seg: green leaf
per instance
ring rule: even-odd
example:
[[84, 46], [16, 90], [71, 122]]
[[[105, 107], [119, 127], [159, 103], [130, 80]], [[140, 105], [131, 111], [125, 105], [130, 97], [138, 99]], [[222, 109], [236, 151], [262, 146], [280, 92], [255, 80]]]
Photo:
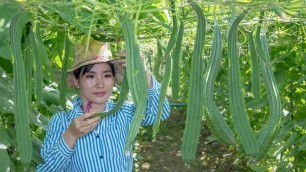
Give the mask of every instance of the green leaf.
[[290, 146], [292, 146], [296, 140], [297, 136], [298, 136], [297, 132], [294, 132], [288, 139], [284, 144], [283, 143], [279, 150], [277, 150], [273, 156], [276, 157], [281, 153], [287, 148]]
[[12, 79], [8, 76], [7, 75], [5, 71], [0, 67], [0, 90], [1, 94], [0, 99], [1, 104], [0, 108], [0, 112], [2, 113], [6, 113], [13, 112], [13, 98], [12, 100], [13, 94], [13, 86]]
[[299, 140], [300, 145], [299, 146], [299, 150], [306, 150], [306, 135], [303, 135]]
[[62, 18], [62, 19], [70, 24], [87, 35], [90, 36], [90, 34], [92, 26], [95, 26], [97, 22], [97, 18], [94, 18], [94, 12], [84, 6], [64, 5], [57, 5], [56, 8], [58, 13]]
[[35, 137], [33, 138], [32, 139], [33, 151], [32, 160], [36, 163], [38, 164], [44, 162], [40, 154], [41, 147], [42, 143], [42, 141]]
[[[0, 57], [5, 58], [3, 59], [10, 60], [11, 58], [11, 52], [9, 46], [10, 45], [5, 44], [7, 45], [0, 46]], [[5, 38], [3, 39], [0, 38], [1, 40], [5, 40]], [[6, 42], [4, 41], [3, 41], [4, 43]]]
[[0, 9], [1, 13], [0, 20], [0, 57], [2, 57], [5, 59], [10, 60], [11, 58], [11, 52], [9, 46], [9, 29], [7, 26], [9, 23], [12, 17], [16, 14], [19, 9], [20, 5], [18, 3], [12, 2], [8, 2], [4, 3], [1, 3], [0, 5]]
[[56, 105], [56, 106], [60, 106], [60, 92], [57, 90], [50, 88], [46, 88], [44, 89], [43, 89], [42, 93], [42, 97], [45, 102]]
[[9, 172], [10, 170], [10, 159], [6, 149], [3, 149], [0, 144], [0, 160], [1, 158], [0, 165], [0, 171], [3, 172]]
[[42, 127], [42, 129], [46, 131], [49, 123], [49, 119], [37, 111], [36, 110], [32, 110], [31, 117], [31, 122], [32, 122], [37, 126]]
[[13, 71], [12, 69], [13, 69], [11, 60], [8, 60], [4, 58], [0, 57], [0, 67], [4, 69], [6, 73], [10, 75], [11, 73], [12, 75]]
[[8, 130], [2, 129], [0, 128], [0, 159], [0, 171], [3, 172], [10, 171], [10, 159], [7, 150], [6, 150], [11, 141], [11, 138], [8, 136], [7, 131]]
[[0, 127], [0, 139], [1, 137], [0, 144], [0, 149], [3, 149], [3, 147], [6, 147], [10, 144], [11, 140], [11, 139], [8, 134], [6, 129], [1, 129]]

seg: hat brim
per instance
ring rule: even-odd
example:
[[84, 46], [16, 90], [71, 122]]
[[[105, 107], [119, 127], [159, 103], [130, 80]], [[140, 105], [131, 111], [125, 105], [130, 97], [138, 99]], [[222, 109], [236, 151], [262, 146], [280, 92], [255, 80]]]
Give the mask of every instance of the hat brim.
[[115, 71], [115, 82], [119, 84], [122, 83], [123, 78], [125, 70], [126, 59], [124, 58], [113, 58], [113, 59], [105, 61], [106, 60], [93, 60], [86, 63], [82, 63], [82, 65], [80, 66], [76, 66], [68, 70], [67, 71], [67, 80], [66, 84], [67, 88], [75, 88], [74, 82], [73, 80], [74, 76], [73, 71], [81, 67], [88, 65], [101, 63], [105, 63], [110, 62], [114, 65]]

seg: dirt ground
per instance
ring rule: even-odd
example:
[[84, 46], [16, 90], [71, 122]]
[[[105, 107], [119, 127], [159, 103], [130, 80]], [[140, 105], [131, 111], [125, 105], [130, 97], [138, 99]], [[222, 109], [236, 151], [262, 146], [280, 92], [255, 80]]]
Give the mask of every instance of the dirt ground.
[[156, 141], [152, 141], [152, 127], [146, 127], [141, 129], [135, 145], [135, 151], [134, 171], [147, 172], [191, 172], [214, 171], [252, 171], [244, 165], [243, 157], [239, 157], [239, 154], [235, 152], [235, 149], [231, 150], [229, 146], [222, 145], [213, 139], [209, 130], [206, 125], [202, 125], [200, 140], [195, 160], [190, 164], [184, 164], [181, 158], [181, 146], [184, 128], [185, 126], [186, 111], [181, 108], [173, 108], [169, 118], [161, 124], [159, 133], [158, 133]]

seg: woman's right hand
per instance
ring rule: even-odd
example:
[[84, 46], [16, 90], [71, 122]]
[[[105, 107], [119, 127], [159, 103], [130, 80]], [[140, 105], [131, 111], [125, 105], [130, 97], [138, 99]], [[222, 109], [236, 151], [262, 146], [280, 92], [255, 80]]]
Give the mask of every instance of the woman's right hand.
[[64, 140], [69, 147], [69, 148], [73, 149], [77, 139], [88, 133], [96, 127], [100, 121], [100, 117], [90, 118], [92, 116], [98, 112], [88, 112], [74, 119], [70, 124], [67, 130], [64, 132], [63, 137]]

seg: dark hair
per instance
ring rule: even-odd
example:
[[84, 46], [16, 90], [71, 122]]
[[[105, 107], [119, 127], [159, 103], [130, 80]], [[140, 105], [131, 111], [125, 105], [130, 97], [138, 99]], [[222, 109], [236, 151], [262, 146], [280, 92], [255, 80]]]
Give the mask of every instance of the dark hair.
[[[88, 64], [90, 65], [86, 65], [79, 68], [73, 71], [73, 73], [75, 77], [75, 78], [79, 79], [79, 77], [84, 75], [90, 71], [95, 64]], [[110, 66], [113, 76], [115, 76], [115, 69], [114, 65], [110, 62], [105, 62]]]

